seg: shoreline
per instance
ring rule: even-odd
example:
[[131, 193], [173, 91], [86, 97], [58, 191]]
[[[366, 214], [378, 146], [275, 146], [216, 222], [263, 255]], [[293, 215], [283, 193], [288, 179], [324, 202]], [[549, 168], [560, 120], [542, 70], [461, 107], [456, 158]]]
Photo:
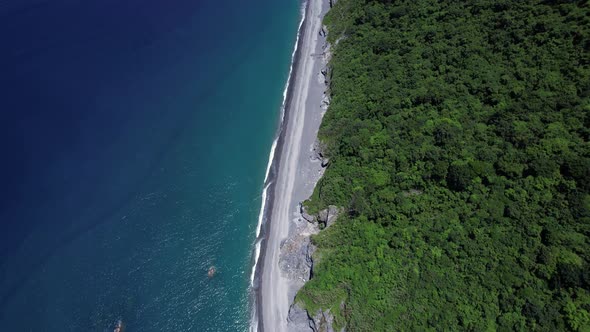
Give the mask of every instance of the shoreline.
[[305, 0], [303, 4], [303, 10], [294, 50], [289, 77], [287, 81], [277, 137], [273, 144], [266, 176], [254, 254], [254, 265], [251, 280], [251, 298], [253, 302], [252, 308], [250, 331], [287, 331], [287, 316], [296, 291], [303, 285], [285, 277], [279, 266], [283, 242], [292, 234], [294, 226], [290, 216], [298, 211], [298, 204], [310, 196], [321, 173], [318, 162], [310, 158], [323, 115], [321, 104], [324, 97], [325, 85], [314, 78], [320, 75], [323, 64], [318, 55], [322, 54], [326, 36], [320, 34], [322, 19], [327, 9], [328, 2], [324, 0]]
[[290, 65], [290, 69], [285, 88], [281, 108], [281, 113], [276, 137], [272, 144], [267, 168], [263, 188], [261, 208], [258, 221], [254, 252], [254, 262], [250, 285], [252, 291], [251, 298], [252, 307], [250, 327], [250, 332], [264, 331], [264, 326], [262, 316], [261, 276], [264, 270], [264, 260], [266, 256], [267, 238], [270, 227], [269, 217], [271, 213], [274, 203], [274, 193], [276, 185], [276, 180], [280, 166], [286, 131], [289, 123], [289, 104], [292, 99], [294, 86], [293, 83], [297, 77], [298, 66], [301, 54], [302, 35], [305, 33], [305, 25], [308, 18], [308, 5], [311, 0], [302, 0], [301, 18], [297, 32], [296, 40], [292, 54], [292, 60]]

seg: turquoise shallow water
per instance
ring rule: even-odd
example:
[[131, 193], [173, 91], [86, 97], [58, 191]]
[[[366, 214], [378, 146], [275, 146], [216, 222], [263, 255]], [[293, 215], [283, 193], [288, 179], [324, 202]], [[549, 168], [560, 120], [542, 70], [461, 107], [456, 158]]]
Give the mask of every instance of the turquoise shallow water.
[[[2, 148], [10, 158], [0, 168], [5, 186], [2, 194], [0, 248], [0, 325], [4, 331], [112, 331], [115, 320], [123, 319], [127, 331], [234, 331], [247, 329], [249, 317], [248, 292], [252, 250], [265, 169], [276, 127], [299, 17], [299, 1], [286, 0], [249, 3], [231, 0], [210, 3], [180, 0], [177, 4], [133, 1], [123, 3], [112, 0], [81, 3], [65, 0], [50, 2], [36, 1], [4, 2], [0, 7], [0, 36], [6, 50], [0, 59], [0, 66], [7, 79], [2, 80]], [[218, 274], [209, 280], [206, 270], [214, 264]]]

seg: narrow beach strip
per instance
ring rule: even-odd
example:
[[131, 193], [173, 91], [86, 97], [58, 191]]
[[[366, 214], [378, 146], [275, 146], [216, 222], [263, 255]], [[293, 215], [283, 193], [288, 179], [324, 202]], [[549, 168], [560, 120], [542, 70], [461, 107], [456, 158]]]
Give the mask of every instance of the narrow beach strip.
[[300, 157], [305, 155], [313, 144], [321, 118], [319, 110], [325, 87], [318, 79], [322, 57], [316, 56], [322, 52], [319, 34], [323, 15], [328, 2], [324, 0], [306, 0], [303, 9], [305, 13], [300, 25], [289, 78], [283, 105], [283, 118], [267, 182], [269, 184], [260, 233], [260, 251], [253, 281], [255, 295], [251, 331], [265, 331], [280, 332], [288, 330], [287, 319], [294, 292], [292, 281], [283, 276], [279, 263], [281, 252], [281, 242], [289, 236], [292, 216], [297, 213], [298, 200], [303, 199], [302, 192], [309, 179], [302, 172], [309, 160], [301, 161]]
[[250, 280], [251, 296], [251, 318], [250, 331], [259, 331], [259, 319], [258, 321], [260, 303], [259, 288], [260, 276], [262, 272], [262, 268], [258, 263], [264, 256], [265, 252], [264, 248], [266, 231], [262, 230], [268, 228], [265, 218], [271, 209], [267, 202], [272, 199], [272, 194], [274, 190], [274, 182], [280, 161], [280, 151], [277, 155], [277, 145], [281, 152], [284, 139], [284, 128], [286, 125], [286, 108], [290, 95], [290, 89], [291, 83], [294, 79], [294, 68], [297, 64], [300, 39], [306, 16], [307, 1], [304, 1], [300, 10], [301, 17], [297, 31], [288, 77], [283, 93], [283, 99], [280, 111], [280, 118], [276, 137], [272, 144], [269, 155], [269, 159], [266, 170], [261, 200], [261, 206], [258, 218], [255, 243], [253, 257], [253, 263]]

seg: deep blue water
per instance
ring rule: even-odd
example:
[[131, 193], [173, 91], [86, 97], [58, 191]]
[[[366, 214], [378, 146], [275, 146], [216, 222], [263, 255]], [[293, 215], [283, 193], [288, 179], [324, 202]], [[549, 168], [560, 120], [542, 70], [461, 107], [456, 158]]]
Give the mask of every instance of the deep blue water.
[[[0, 181], [0, 331], [112, 331], [115, 320], [123, 319], [127, 331], [245, 331], [249, 322], [248, 291], [252, 250], [265, 168], [275, 130], [300, 13], [298, 0], [260, 0], [253, 2], [234, 0], [203, 1], [189, 0], [166, 1], [112, 0], [89, 1], [61, 0], [0, 0]], [[218, 274], [209, 280], [206, 270], [214, 264]]]

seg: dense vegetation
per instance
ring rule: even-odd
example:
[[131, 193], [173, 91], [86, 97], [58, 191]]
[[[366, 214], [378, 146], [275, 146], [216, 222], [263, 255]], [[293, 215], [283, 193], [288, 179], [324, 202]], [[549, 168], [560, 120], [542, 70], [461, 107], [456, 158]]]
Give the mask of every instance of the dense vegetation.
[[319, 135], [327, 145], [331, 163], [307, 205], [312, 211], [333, 204], [347, 208], [348, 214], [312, 239], [319, 247], [313, 278], [297, 296], [311, 310], [331, 308], [338, 327], [346, 326], [348, 331], [442, 330], [497, 331], [590, 331], [590, 66], [590, 5], [587, 1], [547, 0], [482, 0], [464, 1], [442, 0], [339, 0], [326, 18], [335, 53], [331, 63], [331, 103]]

